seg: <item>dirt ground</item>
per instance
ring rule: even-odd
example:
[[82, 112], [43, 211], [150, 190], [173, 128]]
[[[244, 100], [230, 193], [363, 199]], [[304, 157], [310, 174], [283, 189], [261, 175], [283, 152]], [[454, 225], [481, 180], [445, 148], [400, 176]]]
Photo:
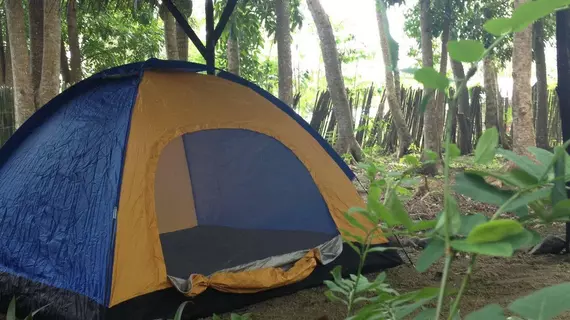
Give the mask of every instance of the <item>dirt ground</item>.
[[[478, 258], [470, 284], [461, 305], [461, 314], [465, 315], [488, 304], [498, 303], [504, 307], [517, 298], [544, 287], [570, 281], [570, 255], [532, 255], [521, 252], [509, 259], [489, 257]], [[309, 289], [288, 296], [277, 298], [237, 311], [238, 314], [250, 313], [254, 320], [287, 320], [292, 319], [305, 320], [344, 319], [344, 305], [330, 302], [324, 295], [325, 288], [321, 287]], [[440, 261], [424, 273], [417, 272], [402, 254], [405, 264], [387, 271], [389, 283], [397, 290], [402, 293], [425, 287], [439, 286], [439, 278], [443, 263]], [[441, 182], [431, 180], [429, 189], [414, 195], [407, 203], [407, 210], [417, 219], [433, 216], [441, 210], [442, 199]], [[492, 214], [495, 208], [460, 197], [458, 201], [462, 212]], [[468, 265], [469, 257], [459, 257], [454, 264], [451, 274], [451, 286], [458, 288]], [[535, 229], [542, 234], [563, 236], [563, 225]], [[419, 254], [418, 249], [408, 247], [406, 250], [415, 262]], [[570, 319], [569, 312], [556, 319]]]

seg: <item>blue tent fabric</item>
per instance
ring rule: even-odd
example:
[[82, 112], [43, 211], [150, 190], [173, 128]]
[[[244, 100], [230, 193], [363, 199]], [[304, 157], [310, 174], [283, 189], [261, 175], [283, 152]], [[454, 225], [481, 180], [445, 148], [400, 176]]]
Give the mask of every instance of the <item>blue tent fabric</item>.
[[48, 120], [35, 127], [2, 164], [0, 171], [0, 239], [1, 271], [23, 276], [29, 279], [82, 294], [102, 304], [108, 294], [109, 274], [113, 252], [112, 248], [114, 221], [113, 214], [117, 203], [121, 169], [133, 102], [137, 92], [138, 78], [126, 78], [119, 81], [110, 81], [96, 86], [59, 106]]
[[217, 75], [222, 78], [235, 82], [250, 88], [260, 95], [268, 100], [291, 117], [317, 140], [324, 149], [335, 161], [351, 181], [355, 178], [355, 174], [345, 162], [342, 158], [321, 135], [317, 132], [299, 115], [288, 105], [273, 95], [257, 85], [231, 73], [224, 71], [220, 71]]
[[324, 200], [307, 169], [291, 150], [275, 139], [264, 134], [242, 129], [212, 129], [184, 135], [183, 139], [191, 180], [198, 225], [221, 226], [236, 228], [266, 230], [311, 231], [336, 236], [338, 231]]

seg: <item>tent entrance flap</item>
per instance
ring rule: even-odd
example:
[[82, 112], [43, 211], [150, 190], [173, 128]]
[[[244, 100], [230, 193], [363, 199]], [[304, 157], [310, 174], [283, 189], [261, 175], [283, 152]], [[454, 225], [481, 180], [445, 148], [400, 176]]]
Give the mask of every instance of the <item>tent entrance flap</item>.
[[302, 280], [311, 274], [318, 263], [325, 265], [333, 261], [342, 253], [343, 245], [341, 235], [335, 237], [319, 245], [309, 249], [295, 251], [279, 255], [271, 256], [233, 267], [217, 271], [209, 275], [205, 273], [192, 273], [186, 278], [169, 275], [169, 279], [176, 289], [187, 296], [196, 296], [210, 287], [219, 291], [235, 293], [254, 293], [279, 287]]

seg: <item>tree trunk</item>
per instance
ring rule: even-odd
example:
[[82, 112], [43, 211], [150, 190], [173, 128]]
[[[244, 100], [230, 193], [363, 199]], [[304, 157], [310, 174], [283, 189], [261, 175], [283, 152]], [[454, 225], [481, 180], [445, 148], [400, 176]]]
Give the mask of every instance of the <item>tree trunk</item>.
[[29, 17], [30, 39], [30, 48], [31, 70], [32, 80], [35, 98], [35, 104], [36, 110], [40, 105], [40, 100], [39, 95], [42, 71], [44, 35], [44, 0], [29, 0]]
[[326, 80], [330, 91], [338, 126], [339, 135], [335, 145], [336, 151], [341, 155], [350, 151], [356, 160], [360, 161], [362, 157], [362, 151], [355, 138], [351, 117], [349, 103], [347, 98], [346, 91], [334, 35], [331, 23], [328, 16], [322, 7], [319, 0], [306, 0], [316, 27], [320, 42], [321, 51], [325, 67]]
[[[434, 90], [428, 87], [424, 86], [424, 94], [429, 97], [432, 97], [427, 104], [424, 114], [423, 143], [424, 147], [423, 158], [425, 159], [427, 151], [432, 151], [439, 155], [441, 154], [441, 138], [438, 133], [440, 132], [438, 128], [440, 111], [437, 109], [437, 105], [433, 98]], [[430, 0], [420, 0], [421, 11], [420, 16], [421, 39], [422, 61], [423, 67], [433, 67], [432, 27], [430, 4]], [[424, 173], [432, 175], [437, 174], [437, 165], [431, 164], [424, 168]]]
[[235, 33], [231, 28], [229, 34], [227, 41], [227, 64], [228, 72], [232, 73], [239, 76], [240, 74], [240, 54], [239, 43]]
[[[439, 73], [446, 76], [447, 72], [448, 58], [448, 43], [450, 36], [450, 20], [451, 14], [450, 1], [446, 1], [445, 11], [443, 24], [443, 28], [441, 36], [441, 45], [440, 64]], [[445, 127], [445, 115], [446, 93], [438, 90], [436, 97], [435, 106], [435, 111], [438, 118], [436, 119], [437, 123], [436, 127], [437, 131], [437, 135], [443, 140], [440, 141], [445, 141], [445, 137], [444, 133]], [[440, 146], [441, 149], [441, 143]]]
[[174, 18], [167, 8], [163, 3], [160, 7], [159, 12], [164, 25], [164, 37], [167, 56], [167, 60], [178, 60], [178, 51], [176, 33], [176, 22]]
[[2, 85], [7, 85], [7, 61], [6, 52], [4, 44], [3, 23], [2, 19], [0, 19], [0, 81]]
[[60, 48], [61, 46], [60, 53], [60, 67], [62, 79], [64, 83], [64, 84], [69, 85], [71, 84], [71, 74], [67, 56], [66, 57], [67, 51], [63, 39], [61, 39], [60, 44], [61, 42]]
[[[532, 47], [532, 30], [530, 26], [523, 30], [514, 34], [512, 62], [513, 70], [512, 74], [513, 80], [513, 151], [519, 154], [524, 154], [529, 155], [527, 147], [536, 145], [532, 110], [531, 87]], [[515, 9], [524, 3], [530, 0], [515, 0]]]
[[535, 127], [536, 129], [536, 145], [541, 148], [548, 149], [549, 147], [548, 134], [548, 106], [547, 77], [544, 38], [544, 23], [542, 19], [533, 24], [533, 48], [535, 60], [537, 84], [537, 98], [536, 103], [537, 107]]
[[61, 33], [61, 20], [60, 18], [61, 0], [45, 0], [44, 5], [44, 38], [43, 51], [42, 70], [38, 104], [38, 108], [42, 106], [48, 102], [60, 92], [60, 71]]
[[[182, 28], [178, 23], [174, 22], [176, 25], [176, 39], [178, 54], [178, 59], [184, 61], [188, 61], [188, 51], [189, 41], [188, 37]], [[186, 18], [190, 17], [192, 13], [192, 0], [177, 0], [176, 4], [178, 8]]]
[[[8, 23], [7, 14], [4, 21], [6, 26], [6, 59], [6, 85], [10, 87], [14, 86], [12, 62], [11, 50], [11, 46], [9, 36], [10, 32]], [[31, 77], [30, 80], [31, 82]]]
[[[469, 109], [470, 105], [468, 88], [464, 87], [459, 94], [458, 98], [457, 113], [457, 118], [459, 133], [458, 145], [462, 155], [466, 155], [472, 153], [472, 127], [469, 115]], [[451, 59], [451, 65], [455, 79], [465, 79], [465, 74], [463, 64], [455, 60]], [[456, 82], [456, 87], [459, 87], [459, 82]]]
[[79, 31], [77, 21], [77, 7], [76, 0], [68, 0], [67, 9], [67, 18], [68, 38], [70, 57], [70, 64], [69, 68], [70, 72], [70, 83], [73, 84], [81, 81], [83, 77], [82, 73], [81, 62], [81, 54], [79, 42]]
[[393, 117], [393, 121], [398, 133], [399, 143], [399, 157], [401, 157], [408, 152], [409, 147], [412, 143], [412, 136], [408, 130], [404, 116], [401, 109], [399, 90], [396, 85], [395, 78], [393, 71], [393, 66], [389, 43], [390, 31], [384, 5], [380, 0], [376, 0], [376, 14], [383, 60], [385, 68], [385, 83], [389, 107]]
[[8, 34], [9, 36], [12, 66], [19, 66], [16, 68], [12, 68], [14, 87], [15, 121], [16, 128], [22, 125], [35, 111], [34, 102], [34, 93], [30, 69], [30, 64], [28, 50], [26, 41], [25, 16], [21, 0], [4, 0], [9, 30]]
[[487, 56], [484, 60], [484, 77], [485, 99], [485, 126], [487, 130], [494, 127], [498, 129], [498, 107], [497, 94], [496, 90], [497, 86], [495, 74], [495, 70], [491, 56]]
[[290, 10], [289, 5], [290, 0], [275, 0], [276, 20], [277, 18], [276, 34], [278, 57], [279, 98], [290, 106], [293, 101], [293, 76], [292, 65], [291, 42], [292, 42], [290, 30]]
[[570, 139], [570, 90], [567, 89], [570, 88], [570, 9], [561, 10], [556, 13], [556, 33], [557, 67], [558, 84], [556, 89], [558, 100], [558, 104], [560, 115], [563, 139], [564, 142]]

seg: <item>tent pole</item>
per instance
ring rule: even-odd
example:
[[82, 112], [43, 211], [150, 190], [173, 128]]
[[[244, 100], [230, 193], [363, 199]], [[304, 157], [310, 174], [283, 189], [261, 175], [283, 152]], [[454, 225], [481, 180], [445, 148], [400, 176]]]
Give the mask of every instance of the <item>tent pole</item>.
[[199, 38], [192, 28], [191, 28], [186, 19], [178, 9], [173, 3], [172, 0], [165, 0], [165, 4], [167, 8], [171, 13], [175, 19], [198, 50], [202, 56], [206, 59], [207, 51], [205, 46], [204, 46]]
[[206, 43], [204, 45], [195, 32], [189, 25], [187, 20], [173, 3], [172, 0], [163, 0], [167, 8], [198, 50], [206, 62], [207, 68], [207, 73], [212, 75], [215, 74], [215, 48], [218, 41], [234, 10], [238, 0], [229, 0], [224, 9], [216, 26], [214, 22], [214, 5], [213, 0], [206, 0], [205, 10], [206, 18]]

